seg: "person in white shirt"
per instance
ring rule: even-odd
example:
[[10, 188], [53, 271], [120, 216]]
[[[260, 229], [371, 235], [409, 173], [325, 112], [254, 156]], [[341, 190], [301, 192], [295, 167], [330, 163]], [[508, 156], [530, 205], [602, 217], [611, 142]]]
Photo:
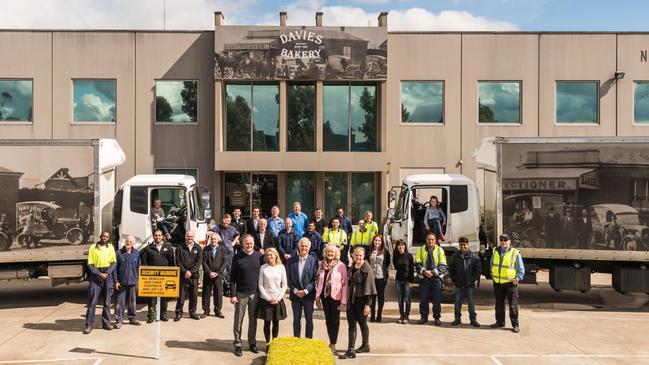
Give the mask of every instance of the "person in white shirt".
[[257, 318], [264, 320], [264, 334], [267, 344], [266, 351], [268, 351], [268, 345], [271, 340], [271, 323], [272, 325], [272, 340], [278, 336], [279, 328], [279, 321], [287, 318], [287, 310], [283, 299], [288, 289], [286, 270], [280, 261], [279, 254], [275, 248], [268, 248], [265, 252], [265, 258], [266, 264], [262, 265], [260, 271], [258, 289], [259, 289], [260, 301], [257, 307]]

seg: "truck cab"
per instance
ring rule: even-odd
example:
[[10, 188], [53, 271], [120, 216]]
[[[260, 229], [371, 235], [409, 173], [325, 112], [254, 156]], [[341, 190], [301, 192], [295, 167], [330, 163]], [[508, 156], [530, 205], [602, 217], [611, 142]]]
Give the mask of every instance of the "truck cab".
[[155, 200], [160, 199], [165, 215], [165, 219], [172, 224], [171, 233], [171, 243], [176, 244], [184, 242], [184, 235], [187, 230], [193, 231], [197, 240], [201, 246], [205, 244], [211, 216], [209, 189], [197, 186], [195, 178], [187, 175], [137, 175], [126, 181], [120, 188], [115, 196], [113, 208], [113, 223], [114, 237], [118, 238], [118, 247], [122, 247], [126, 238], [130, 235], [135, 237], [135, 247], [139, 249], [152, 241], [153, 231], [157, 228], [151, 213], [151, 208]]
[[479, 236], [480, 220], [480, 206], [477, 186], [467, 177], [457, 174], [426, 174], [424, 175], [413, 175], [406, 177], [401, 186], [393, 186], [388, 195], [388, 208], [387, 218], [384, 228], [387, 240], [393, 247], [397, 240], [401, 239], [405, 241], [410, 252], [414, 254], [418, 248], [425, 244], [425, 237], [427, 233], [424, 222], [425, 211], [429, 206], [431, 196], [437, 197], [440, 207], [446, 215], [446, 221], [442, 229], [444, 240], [439, 242], [441, 247], [446, 251], [455, 251], [458, 247], [457, 240], [461, 237], [467, 237], [471, 248], [475, 252], [483, 252], [484, 248], [480, 244]]

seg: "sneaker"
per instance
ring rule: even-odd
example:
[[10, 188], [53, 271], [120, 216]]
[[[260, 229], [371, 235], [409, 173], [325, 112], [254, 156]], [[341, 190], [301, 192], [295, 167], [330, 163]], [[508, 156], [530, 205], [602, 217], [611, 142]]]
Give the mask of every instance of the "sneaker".
[[512, 332], [517, 333], [521, 332], [520, 331], [520, 329], [518, 325], [517, 325], [513, 327]]
[[403, 321], [404, 324], [410, 324], [409, 318], [407, 315]]
[[454, 326], [457, 326], [461, 324], [461, 320], [460, 319], [456, 319], [451, 323], [453, 327]]
[[147, 321], [148, 324], [150, 324], [154, 322], [154, 319], [152, 318], [148, 318]]
[[113, 325], [109, 323], [110, 324], [102, 325], [102, 327], [104, 330], [108, 330], [109, 331], [114, 329]]
[[500, 328], [505, 327], [505, 323], [497, 322], [492, 324], [491, 323], [490, 328]]
[[176, 315], [174, 319], [174, 322], [177, 322], [181, 320], [182, 316], [183, 315]]
[[480, 328], [481, 324], [480, 326], [480, 323], [475, 320], [474, 320], [470, 322], [471, 326], [478, 328]]
[[206, 316], [207, 318], [209, 314], [206, 312], [205, 312], [201, 314], [200, 317], [202, 319], [206, 318]]
[[138, 319], [133, 318], [129, 320], [129, 324], [132, 325], [138, 326], [142, 324], [137, 320]]
[[242, 356], [242, 348], [239, 346], [235, 346], [234, 352], [235, 356], [240, 357]]
[[92, 327], [90, 326], [88, 326], [84, 328], [83, 333], [84, 334], [88, 334], [92, 332]]
[[441, 320], [439, 319], [435, 319], [434, 321], [434, 325], [437, 326], [441, 326], [442, 324]]
[[172, 237], [171, 236], [168, 232], [165, 236], [166, 240], [169, 241], [170, 241]]
[[120, 329], [122, 325], [122, 323], [121, 322], [117, 322], [113, 325], [114, 329]]

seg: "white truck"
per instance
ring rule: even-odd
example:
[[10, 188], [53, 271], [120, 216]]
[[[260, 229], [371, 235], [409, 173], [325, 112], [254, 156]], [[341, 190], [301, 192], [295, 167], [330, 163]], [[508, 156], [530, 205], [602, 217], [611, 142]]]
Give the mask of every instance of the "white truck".
[[142, 175], [133, 177], [124, 183], [116, 194], [115, 170], [127, 159], [117, 141], [109, 139], [86, 139], [82, 140], [0, 140], [0, 279], [26, 279], [49, 276], [53, 284], [83, 279], [89, 244], [96, 241], [99, 232], [110, 231], [117, 249], [128, 235], [135, 236], [139, 246], [151, 240], [153, 226], [150, 208], [154, 199], [161, 199], [169, 220], [173, 223], [175, 237], [178, 243], [187, 229], [195, 230], [197, 239], [204, 240], [210, 216], [208, 190], [197, 187], [194, 177], [182, 175]]
[[461, 175], [420, 175], [408, 176], [401, 187], [394, 187], [388, 194], [389, 209], [384, 230], [391, 243], [403, 238], [413, 252], [424, 243], [423, 213], [430, 195], [436, 195], [449, 220], [444, 230], [447, 239], [441, 245], [449, 255], [454, 249], [460, 235], [468, 238], [474, 251], [482, 255], [484, 274], [488, 276], [487, 263], [498, 236], [508, 232], [514, 246], [521, 250], [526, 267], [525, 283], [535, 283], [537, 270], [548, 269], [551, 286], [556, 290], [578, 290], [584, 292], [591, 290], [590, 274], [594, 272], [612, 273], [612, 287], [621, 292], [649, 292], [649, 137], [538, 138], [486, 138], [474, 155], [482, 195], [471, 180]]

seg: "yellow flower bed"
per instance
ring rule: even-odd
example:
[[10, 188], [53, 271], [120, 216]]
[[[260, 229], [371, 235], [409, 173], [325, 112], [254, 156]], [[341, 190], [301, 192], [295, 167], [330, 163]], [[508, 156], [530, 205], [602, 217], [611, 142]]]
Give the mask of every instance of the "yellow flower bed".
[[335, 360], [326, 342], [322, 340], [290, 337], [281, 337], [271, 341], [267, 358], [266, 365], [335, 365]]

